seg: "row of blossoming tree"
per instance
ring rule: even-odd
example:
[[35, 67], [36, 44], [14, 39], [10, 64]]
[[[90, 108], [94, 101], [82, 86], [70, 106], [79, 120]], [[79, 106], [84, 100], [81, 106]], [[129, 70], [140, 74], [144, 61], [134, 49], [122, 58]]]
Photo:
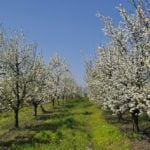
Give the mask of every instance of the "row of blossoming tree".
[[150, 14], [148, 9], [149, 5], [146, 1], [142, 0], [134, 0], [130, 1], [134, 9], [132, 13], [127, 13], [125, 9], [121, 6], [117, 8], [122, 18], [117, 27], [113, 23], [112, 19], [109, 17], [105, 17], [98, 13], [97, 15], [104, 24], [104, 30], [105, 35], [111, 39], [111, 41], [99, 47], [95, 58], [91, 61], [86, 62], [86, 80], [88, 92], [88, 96], [92, 102], [93, 101], [104, 108], [110, 110], [120, 118], [118, 119], [122, 119], [122, 115], [130, 112], [132, 116], [133, 124], [133, 130], [134, 128], [139, 132], [138, 120], [138, 116], [144, 112], [146, 112], [150, 117], [150, 17], [149, 19]]
[[15, 118], [15, 127], [19, 127], [19, 110], [26, 104], [30, 104], [34, 106], [34, 111], [35, 117], [37, 114], [37, 107], [46, 103], [52, 102], [54, 107], [56, 101], [59, 101], [59, 99], [63, 99], [63, 103], [69, 97], [74, 97], [78, 96], [82, 94], [82, 90], [77, 84], [77, 83], [72, 76], [69, 70], [68, 66], [64, 60], [57, 54], [50, 58], [48, 65], [45, 64], [43, 58], [41, 54], [37, 54], [36, 50], [37, 48], [37, 44], [27, 44], [24, 34], [20, 33], [15, 33], [6, 35], [3, 29], [1, 29], [0, 34], [0, 110], [13, 110]]

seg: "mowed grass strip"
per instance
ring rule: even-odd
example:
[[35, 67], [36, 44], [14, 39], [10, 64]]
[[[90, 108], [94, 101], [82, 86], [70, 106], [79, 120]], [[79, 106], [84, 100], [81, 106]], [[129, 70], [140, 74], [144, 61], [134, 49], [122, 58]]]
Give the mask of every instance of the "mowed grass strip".
[[[86, 99], [80, 99], [76, 100], [71, 100], [69, 104], [65, 106], [58, 106], [55, 110], [50, 113], [43, 114], [39, 109], [37, 118], [33, 116], [33, 107], [21, 109], [20, 114], [20, 129], [13, 129], [13, 113], [11, 112], [2, 113], [0, 116], [0, 128], [3, 129], [0, 133], [0, 149], [6, 150], [4, 149], [17, 150], [15, 149], [24, 150], [126, 150], [130, 149], [130, 143], [126, 137], [122, 134], [120, 132], [116, 127], [107, 124], [103, 118], [102, 113], [95, 105], [91, 103]], [[44, 107], [47, 109], [51, 107], [49, 104]]]
[[77, 112], [81, 112], [81, 110], [83, 115], [84, 113], [84, 116], [76, 116], [76, 119], [83, 120], [85, 125], [86, 131], [90, 138], [89, 139], [89, 148], [93, 149], [94, 150], [129, 150], [130, 148], [130, 143], [126, 136], [121, 133], [118, 128], [115, 127], [111, 125], [107, 124], [102, 115], [102, 111], [99, 109], [94, 105], [89, 102], [85, 102], [83, 101], [77, 108], [72, 111]]

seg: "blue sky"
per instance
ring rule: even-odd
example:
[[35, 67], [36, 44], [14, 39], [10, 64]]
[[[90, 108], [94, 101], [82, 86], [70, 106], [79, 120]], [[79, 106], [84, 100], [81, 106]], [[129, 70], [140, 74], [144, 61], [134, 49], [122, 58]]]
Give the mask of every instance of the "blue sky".
[[22, 28], [25, 33], [27, 41], [33, 43], [35, 40], [38, 44], [38, 51], [42, 50], [43, 55], [46, 63], [47, 63], [50, 57], [57, 52], [61, 57], [65, 58], [70, 67], [72, 72], [74, 76], [81, 85], [83, 85], [84, 69], [84, 60], [94, 55], [95, 50], [99, 44], [105, 42], [106, 39], [101, 31], [102, 25], [96, 16], [97, 11], [105, 15], [113, 18], [116, 24], [120, 19], [119, 15], [115, 7], [122, 3], [126, 7], [128, 6], [126, 0], [0, 0], [0, 23], [2, 23], [7, 30], [17, 29], [21, 30]]

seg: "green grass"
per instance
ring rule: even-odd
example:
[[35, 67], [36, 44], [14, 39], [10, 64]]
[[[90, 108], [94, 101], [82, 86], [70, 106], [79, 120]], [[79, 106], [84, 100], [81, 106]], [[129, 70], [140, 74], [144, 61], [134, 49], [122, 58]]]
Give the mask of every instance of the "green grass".
[[[140, 132], [133, 131], [132, 118], [130, 113], [127, 113], [123, 115], [123, 120], [119, 121], [117, 117], [116, 116], [112, 116], [112, 112], [110, 111], [103, 111], [103, 116], [108, 123], [113, 125], [114, 126], [115, 126], [121, 130], [123, 134], [125, 134], [126, 137], [128, 137], [129, 141], [130, 139], [135, 146], [136, 141], [138, 141], [138, 144], [142, 146], [142, 145], [149, 144], [150, 132], [150, 119], [146, 113], [143, 113], [143, 114], [139, 116], [139, 124]], [[139, 149], [141, 149], [140, 147]]]
[[[96, 106], [92, 104], [86, 99], [72, 101], [68, 105], [64, 106], [60, 106], [56, 108], [54, 112], [43, 114], [39, 108], [38, 112], [38, 116], [36, 117], [33, 116], [33, 107], [21, 109], [19, 117], [20, 119], [20, 128], [18, 129], [13, 128], [13, 112], [8, 112], [0, 114], [0, 129], [3, 129], [2, 131], [0, 130], [0, 149], [18, 150], [89, 150], [87, 149], [96, 150], [126, 150], [130, 149], [130, 143], [126, 137], [115, 127], [106, 123], [107, 122], [103, 119], [102, 112]], [[44, 107], [48, 110], [51, 106], [49, 104]]]

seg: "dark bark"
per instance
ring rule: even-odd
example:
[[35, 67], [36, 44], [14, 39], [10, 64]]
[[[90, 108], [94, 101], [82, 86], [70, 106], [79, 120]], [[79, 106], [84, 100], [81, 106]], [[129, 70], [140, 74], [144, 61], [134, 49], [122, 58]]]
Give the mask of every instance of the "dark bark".
[[16, 93], [15, 94], [17, 99], [16, 108], [14, 109], [15, 117], [15, 127], [18, 128], [19, 126], [19, 116], [18, 118], [19, 112], [19, 108], [21, 101], [19, 94], [20, 93], [19, 88], [19, 77], [20, 75], [19, 70], [18, 55], [16, 55], [16, 65], [15, 63], [16, 69], [16, 78], [17, 76], [16, 81]]
[[60, 105], [59, 96], [57, 96], [57, 101], [58, 107]]
[[58, 106], [60, 105], [59, 100], [57, 100]]
[[18, 118], [19, 113], [19, 109], [15, 109], [14, 112], [15, 125], [15, 128], [18, 128], [19, 126], [19, 116]]
[[133, 126], [133, 131], [137, 130], [135, 131], [139, 132], [140, 131], [139, 126], [139, 118], [138, 117], [139, 111], [140, 110], [136, 109], [132, 112], [132, 116]]
[[38, 105], [36, 104], [34, 104], [34, 116], [37, 116], [37, 111]]
[[62, 104], [65, 105], [65, 96], [63, 96], [62, 99]]
[[43, 113], [45, 112], [45, 110], [44, 108], [41, 104], [40, 106]]
[[120, 112], [117, 113], [118, 119], [120, 121], [122, 121], [123, 120], [122, 113]]
[[52, 99], [52, 105], [54, 109], [55, 104], [54, 99]]
[[66, 102], [65, 102], [67, 105], [68, 101], [68, 97], [66, 97]]
[[41, 109], [43, 113], [50, 113], [50, 111], [45, 110], [43, 106], [44, 105], [40, 105]]

